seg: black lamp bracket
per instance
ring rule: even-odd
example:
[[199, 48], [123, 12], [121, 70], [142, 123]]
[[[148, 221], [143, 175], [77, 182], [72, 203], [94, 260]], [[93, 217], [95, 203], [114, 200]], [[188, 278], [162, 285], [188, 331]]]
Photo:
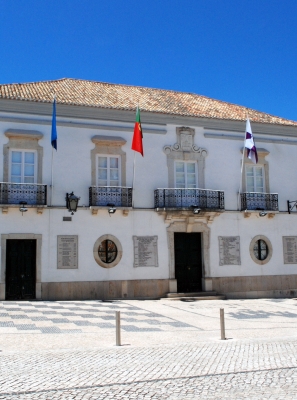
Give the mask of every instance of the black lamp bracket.
[[289, 201], [288, 199], [287, 203], [288, 211], [289, 215], [292, 211], [293, 213], [294, 206], [296, 209], [295, 213], [296, 211], [297, 213], [297, 200], [293, 201]]

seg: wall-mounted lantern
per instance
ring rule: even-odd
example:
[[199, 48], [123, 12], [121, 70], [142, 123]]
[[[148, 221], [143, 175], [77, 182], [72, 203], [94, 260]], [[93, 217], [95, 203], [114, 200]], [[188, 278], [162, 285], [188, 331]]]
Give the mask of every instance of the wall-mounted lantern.
[[80, 199], [80, 197], [75, 196], [73, 192], [69, 193], [66, 193], [66, 206], [69, 212], [71, 212], [71, 215], [74, 215], [74, 211], [75, 213], [77, 211], [78, 203]]

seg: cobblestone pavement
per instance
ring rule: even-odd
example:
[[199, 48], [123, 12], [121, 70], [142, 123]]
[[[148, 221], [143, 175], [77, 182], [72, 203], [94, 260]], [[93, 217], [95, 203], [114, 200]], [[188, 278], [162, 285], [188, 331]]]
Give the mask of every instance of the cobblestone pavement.
[[[0, 399], [206, 399], [297, 399], [297, 300], [257, 300], [197, 302], [193, 303], [172, 301], [60, 302], [0, 302]], [[114, 310], [121, 310], [122, 322], [122, 347], [115, 347]], [[219, 340], [219, 309], [225, 307], [227, 335], [231, 339], [224, 341]]]

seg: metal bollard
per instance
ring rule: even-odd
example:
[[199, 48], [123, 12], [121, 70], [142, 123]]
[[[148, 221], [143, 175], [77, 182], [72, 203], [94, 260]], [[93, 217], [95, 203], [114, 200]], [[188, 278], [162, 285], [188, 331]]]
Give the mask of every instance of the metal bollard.
[[224, 314], [224, 310], [222, 307], [220, 310], [220, 320], [221, 336], [221, 340], [226, 340], [225, 331], [225, 325]]
[[115, 313], [116, 321], [116, 346], [121, 346], [121, 340], [120, 323], [120, 311], [116, 311]]

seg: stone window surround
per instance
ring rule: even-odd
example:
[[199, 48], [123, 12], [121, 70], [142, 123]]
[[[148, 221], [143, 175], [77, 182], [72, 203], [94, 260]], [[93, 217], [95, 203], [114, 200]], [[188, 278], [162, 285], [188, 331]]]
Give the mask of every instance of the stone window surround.
[[[246, 157], [244, 159], [242, 178], [242, 192], [244, 193], [247, 191], [246, 186], [246, 175], [245, 166], [248, 165], [256, 166], [254, 165], [263, 166], [264, 172], [264, 183], [265, 193], [270, 193], [269, 174], [269, 164], [265, 157], [270, 154], [269, 151], [263, 148], [259, 148], [258, 150], [257, 148], [258, 159], [258, 163], [254, 164], [251, 160]], [[242, 149], [241, 152], [246, 151], [245, 149]]]
[[3, 145], [3, 182], [9, 182], [10, 158], [10, 150], [35, 150], [37, 153], [37, 174], [36, 181], [38, 184], [42, 184], [42, 176], [43, 154], [43, 147], [38, 144], [38, 141], [43, 138], [43, 134], [41, 132], [30, 130], [13, 129], [9, 129], [3, 134], [9, 139], [8, 143]]
[[200, 148], [194, 144], [195, 133], [195, 129], [187, 127], [176, 127], [176, 133], [177, 141], [173, 146], [168, 145], [164, 146], [163, 151], [167, 155], [168, 177], [168, 182], [169, 188], [175, 188], [175, 161], [196, 161], [198, 166], [198, 188], [205, 189], [205, 158], [207, 155], [207, 150]]
[[11, 239], [31, 239], [36, 240], [36, 299], [41, 299], [41, 255], [42, 235], [38, 234], [22, 233], [24, 234], [1, 234], [1, 259], [0, 282], [0, 299], [5, 301], [5, 291], [6, 259], [6, 240]]
[[126, 140], [120, 137], [114, 136], [108, 136], [94, 135], [91, 140], [96, 145], [91, 151], [91, 186], [97, 186], [96, 175], [97, 177], [96, 165], [97, 167], [97, 155], [120, 155], [120, 171], [121, 181], [120, 186], [126, 187], [126, 154], [121, 147], [126, 144]]
[[[119, 240], [114, 236], [110, 234], [106, 234], [101, 236], [96, 240], [96, 241], [93, 248], [93, 254], [94, 258], [98, 265], [99, 265], [104, 268], [108, 268], [107, 269], [115, 267], [120, 261], [122, 257], [123, 252], [121, 244]], [[117, 255], [115, 260], [111, 263], [104, 263], [99, 256], [98, 251], [99, 246], [102, 241], [104, 241], [105, 240], [110, 240], [114, 242], [117, 248]]]
[[[210, 259], [209, 255], [210, 243], [210, 229], [207, 224], [201, 221], [202, 222], [194, 222], [191, 227], [191, 232], [196, 233], [202, 233], [202, 247], [201, 245], [202, 253], [202, 284], [203, 290], [212, 290], [208, 283], [210, 275]], [[171, 287], [170, 292], [177, 292], [177, 287], [175, 277], [175, 260], [174, 237], [175, 232], [189, 233], [187, 221], [179, 222], [176, 221], [170, 224], [167, 228], [168, 247], [169, 253], [169, 279], [174, 283]]]
[[[268, 263], [270, 260], [272, 256], [273, 250], [272, 245], [270, 241], [266, 236], [262, 235], [256, 235], [251, 241], [249, 249], [250, 255], [253, 261], [258, 264], [260, 265], [264, 265]], [[258, 240], [262, 240], [266, 242], [268, 249], [268, 255], [266, 259], [264, 260], [258, 260], [254, 254], [254, 246]]]

